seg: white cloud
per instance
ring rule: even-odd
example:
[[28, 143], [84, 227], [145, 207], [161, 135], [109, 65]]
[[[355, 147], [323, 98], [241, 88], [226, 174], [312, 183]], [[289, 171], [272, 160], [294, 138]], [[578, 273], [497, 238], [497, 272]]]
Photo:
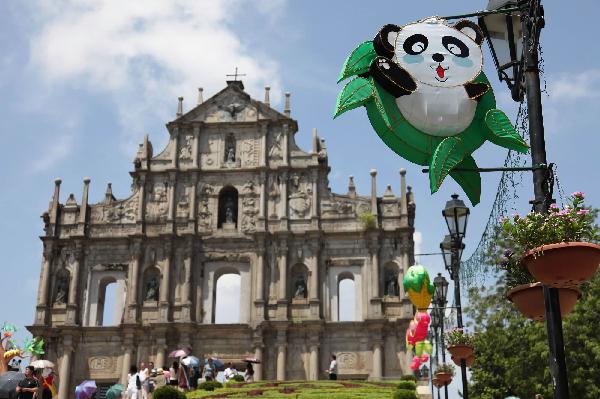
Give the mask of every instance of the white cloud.
[[118, 108], [128, 155], [132, 152], [148, 126], [148, 116], [157, 116], [165, 122], [174, 118], [177, 96], [185, 96], [185, 109], [190, 109], [195, 103], [197, 87], [204, 86], [206, 95], [211, 95], [224, 87], [225, 73], [231, 73], [236, 65], [247, 77], [245, 83], [248, 92], [260, 95], [265, 84], [273, 87], [273, 102], [278, 101], [280, 81], [278, 63], [261, 53], [260, 49], [246, 48], [243, 37], [233, 30], [235, 13], [230, 10], [253, 7], [259, 12], [269, 13], [264, 18], [272, 18], [285, 4], [284, 0], [264, 0], [257, 3], [246, 0], [179, 0], [173, 1], [151, 0], [128, 2], [117, 0], [66, 0], [59, 2], [40, 0], [36, 4], [34, 22], [38, 28], [31, 38], [31, 51], [30, 68], [38, 71], [49, 86], [64, 85], [87, 88], [111, 96]]
[[74, 138], [72, 131], [66, 131], [68, 132], [52, 136], [51, 144], [37, 147], [38, 154], [32, 161], [29, 168], [29, 173], [36, 173], [49, 170], [55, 164], [67, 156], [73, 148]]
[[[422, 241], [422, 233], [418, 231], [413, 232], [414, 249], [414, 253], [417, 254], [421, 253]], [[420, 257], [416, 255], [415, 260], [416, 263], [420, 263]]]
[[551, 77], [549, 84], [549, 90], [550, 99], [557, 102], [575, 100], [595, 98], [600, 98], [599, 90], [600, 82], [600, 69], [591, 69], [577, 73], [564, 73], [557, 76], [555, 80]]

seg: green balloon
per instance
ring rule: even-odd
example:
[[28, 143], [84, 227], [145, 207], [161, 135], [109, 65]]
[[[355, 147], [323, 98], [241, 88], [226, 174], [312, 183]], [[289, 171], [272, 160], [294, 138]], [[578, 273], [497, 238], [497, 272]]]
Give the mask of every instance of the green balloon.
[[425, 284], [425, 288], [430, 295], [433, 295], [434, 291], [434, 287], [431, 283], [429, 275], [425, 267], [421, 265], [412, 265], [407, 271], [403, 279], [403, 286], [406, 293], [410, 289], [415, 292], [420, 292]]

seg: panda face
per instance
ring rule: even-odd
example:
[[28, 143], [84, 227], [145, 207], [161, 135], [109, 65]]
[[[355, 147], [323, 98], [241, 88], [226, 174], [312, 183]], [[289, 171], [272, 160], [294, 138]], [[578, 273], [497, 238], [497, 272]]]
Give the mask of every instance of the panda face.
[[417, 81], [424, 84], [441, 87], [450, 87], [462, 85], [473, 80], [481, 72], [483, 57], [480, 45], [474, 40], [478, 39], [477, 34], [471, 26], [464, 26], [459, 29], [450, 26], [443, 20], [436, 18], [432, 18], [404, 26], [399, 32], [392, 32], [388, 39], [395, 49], [394, 61], [408, 72]]

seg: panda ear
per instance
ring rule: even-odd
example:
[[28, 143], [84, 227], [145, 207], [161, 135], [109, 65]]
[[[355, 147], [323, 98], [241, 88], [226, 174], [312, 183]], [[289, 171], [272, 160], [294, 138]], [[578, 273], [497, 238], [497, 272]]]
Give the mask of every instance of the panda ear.
[[479, 45], [481, 45], [483, 41], [484, 37], [481, 28], [475, 23], [469, 20], [461, 20], [454, 25], [454, 28], [467, 35]]
[[394, 49], [395, 39], [398, 33], [401, 29], [400, 26], [392, 24], [385, 24], [380, 30], [373, 40], [374, 47], [377, 54], [391, 59], [394, 55]]

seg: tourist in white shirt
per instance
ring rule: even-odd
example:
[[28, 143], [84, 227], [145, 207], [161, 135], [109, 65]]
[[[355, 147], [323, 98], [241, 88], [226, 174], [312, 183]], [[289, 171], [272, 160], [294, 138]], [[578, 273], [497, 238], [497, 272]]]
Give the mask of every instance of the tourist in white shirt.
[[332, 354], [331, 357], [331, 362], [329, 367], [330, 368], [325, 371], [329, 374], [329, 379], [332, 380], [337, 380], [338, 368], [337, 363], [336, 356]]
[[129, 373], [127, 377], [127, 381], [126, 398], [129, 399], [139, 399], [141, 387], [141, 383], [136, 365], [131, 365]]
[[233, 363], [229, 362], [227, 367], [224, 372], [224, 377], [226, 381], [228, 381], [233, 380], [233, 379], [238, 373]]
[[148, 399], [149, 397], [149, 387], [148, 383], [149, 371], [146, 367], [144, 362], [140, 362], [139, 368], [138, 372], [142, 388], [141, 389], [141, 398], [144, 399]]

